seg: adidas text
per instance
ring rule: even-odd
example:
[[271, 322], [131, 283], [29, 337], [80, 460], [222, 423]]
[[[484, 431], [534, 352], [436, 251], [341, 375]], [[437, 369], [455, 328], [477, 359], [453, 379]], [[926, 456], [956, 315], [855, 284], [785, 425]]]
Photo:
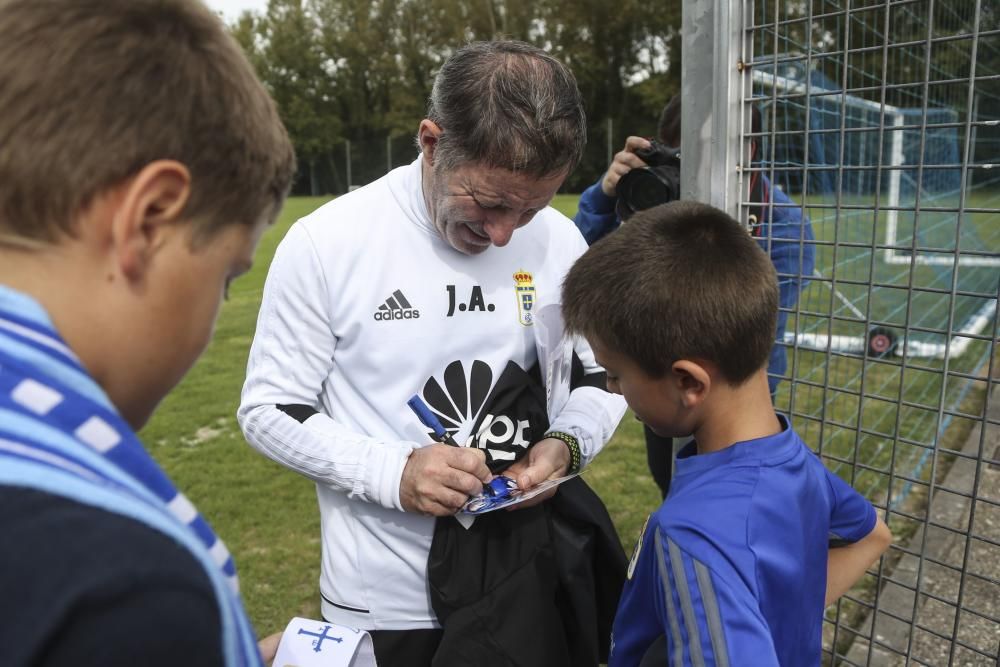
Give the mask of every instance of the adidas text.
[[383, 310], [376, 311], [373, 316], [376, 321], [382, 321], [406, 319], [416, 319], [420, 317], [419, 309], [398, 309], [397, 310], [381, 311]]

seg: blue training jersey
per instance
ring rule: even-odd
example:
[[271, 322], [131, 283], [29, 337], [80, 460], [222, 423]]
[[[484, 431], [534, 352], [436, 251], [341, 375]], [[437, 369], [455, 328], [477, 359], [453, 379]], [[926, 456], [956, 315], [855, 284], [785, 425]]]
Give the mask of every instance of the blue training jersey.
[[829, 472], [782, 418], [783, 431], [776, 435], [739, 443], [717, 452], [697, 456], [693, 441], [680, 451], [668, 498], [648, 520], [632, 560], [614, 624], [609, 667], [634, 667], [657, 637], [665, 633], [669, 666], [706, 665], [804, 666], [820, 664], [828, 547], [831, 536], [855, 543], [869, 534], [877, 522], [874, 506], [836, 475]]

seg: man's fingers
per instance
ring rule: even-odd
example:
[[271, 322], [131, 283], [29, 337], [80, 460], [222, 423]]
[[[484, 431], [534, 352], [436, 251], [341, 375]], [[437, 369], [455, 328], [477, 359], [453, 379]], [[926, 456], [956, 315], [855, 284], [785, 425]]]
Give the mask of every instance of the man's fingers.
[[519, 509], [526, 509], [542, 503], [554, 496], [558, 490], [558, 487], [553, 487], [543, 492], [538, 495], [520, 503], [505, 508], [509, 511], [516, 511]]
[[477, 478], [479, 482], [484, 483], [489, 481], [491, 474], [485, 462], [486, 458], [485, 451], [476, 448], [464, 447], [453, 450], [449, 464], [451, 467], [465, 472]]
[[[519, 487], [525, 490], [529, 490], [542, 482], [554, 477], [558, 470], [551, 462], [545, 459], [539, 459], [531, 463], [524, 471], [519, 474], [518, 479]], [[522, 479], [526, 480], [524, 484], [520, 483]]]
[[468, 494], [457, 492], [450, 490], [444, 490], [438, 496], [435, 503], [440, 510], [436, 515], [441, 516], [445, 516], [455, 514], [464, 504], [468, 499]]
[[645, 138], [637, 136], [630, 136], [626, 138], [625, 151], [633, 152], [638, 149], [647, 149], [651, 147], [650, 142]]
[[518, 485], [521, 490], [529, 490], [549, 477], [533, 466], [521, 473], [518, 477]]
[[623, 151], [615, 155], [613, 167], [619, 173], [623, 174], [632, 169], [644, 167], [648, 165], [642, 159], [632, 152]]
[[429, 499], [444, 505], [456, 507], [461, 505], [469, 496], [482, 491], [483, 483], [474, 475], [461, 469], [448, 466], [443, 466], [435, 468], [425, 469], [423, 476], [417, 483], [416, 490], [420, 497]]
[[[454, 490], [444, 485], [429, 483], [426, 487], [420, 490], [416, 507], [417, 511], [436, 516], [445, 516], [453, 514], [459, 510], [468, 499], [468, 494], [463, 491]], [[479, 484], [477, 492], [482, 489]]]
[[485, 463], [485, 452], [474, 448], [459, 448], [437, 444], [432, 444], [414, 451], [404, 470], [400, 488], [400, 499], [404, 509], [436, 516], [453, 515], [467, 500], [469, 496], [480, 493], [491, 477], [491, 473]]
[[454, 506], [446, 505], [433, 501], [427, 501], [420, 507], [420, 511], [424, 514], [432, 516], [450, 516], [455, 514], [460, 509], [461, 505]]
[[482, 491], [483, 483], [478, 477], [458, 469], [450, 469], [444, 476], [441, 483], [448, 488], [465, 494], [465, 496], [473, 495]]

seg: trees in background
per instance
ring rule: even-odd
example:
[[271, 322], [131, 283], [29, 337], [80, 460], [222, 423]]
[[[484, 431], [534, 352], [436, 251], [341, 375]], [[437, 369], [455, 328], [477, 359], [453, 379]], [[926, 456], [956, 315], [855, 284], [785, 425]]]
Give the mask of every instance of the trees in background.
[[321, 163], [326, 160], [339, 142], [344, 129], [344, 123], [334, 109], [338, 95], [336, 83], [331, 77], [328, 57], [322, 48], [320, 38], [322, 34], [317, 15], [300, 0], [271, 0], [264, 16], [245, 12], [231, 29], [275, 99], [300, 161], [300, 180], [306, 179], [305, 191], [315, 193], [321, 191], [318, 177]]
[[387, 171], [387, 150], [397, 166], [414, 158], [413, 137], [425, 110], [434, 75], [443, 60], [460, 45], [472, 40], [507, 37], [531, 42], [548, 50], [574, 69], [588, 112], [590, 142], [584, 160], [565, 186], [570, 191], [582, 191], [606, 167], [608, 119], [614, 124], [613, 150], [619, 150], [627, 134], [653, 134], [660, 108], [680, 86], [679, 51], [680, 3], [627, 0], [611, 3], [602, 0], [271, 0], [264, 14], [245, 13], [230, 27], [275, 98], [300, 158], [300, 177], [295, 190], [301, 193], [343, 192], [347, 189], [346, 152], [351, 150], [352, 184], [365, 183]]
[[[619, 151], [627, 134], [653, 135], [660, 108], [680, 87], [680, 28], [682, 3], [649, 0], [289, 0], [270, 0], [265, 14], [244, 14], [231, 28], [274, 95], [302, 161], [297, 193], [345, 192], [349, 184], [364, 184], [414, 157], [413, 138], [439, 65], [455, 48], [470, 40], [510, 37], [539, 45], [569, 64], [578, 80], [589, 117], [588, 146], [580, 167], [567, 179], [566, 191], [581, 191], [606, 167], [609, 151]], [[878, 4], [845, 9], [844, 0], [814, 0], [796, 3], [757, 2], [754, 22], [781, 21], [777, 47], [784, 57], [808, 61], [817, 74], [825, 74], [830, 85], [879, 102], [882, 82], [895, 84], [885, 90], [887, 104], [918, 108], [926, 97], [921, 83], [930, 47], [933, 85], [926, 95], [931, 105], [953, 107], [961, 116], [968, 111], [986, 119], [1000, 97], [994, 78], [1000, 69], [999, 10], [988, 2], [977, 16], [971, 4], [932, 3], [933, 17], [921, 3]], [[978, 81], [973, 109], [966, 109], [974, 24], [981, 34], [975, 58]], [[848, 35], [852, 52], [845, 80], [842, 54]], [[770, 42], [756, 46], [766, 51], [774, 47]]]

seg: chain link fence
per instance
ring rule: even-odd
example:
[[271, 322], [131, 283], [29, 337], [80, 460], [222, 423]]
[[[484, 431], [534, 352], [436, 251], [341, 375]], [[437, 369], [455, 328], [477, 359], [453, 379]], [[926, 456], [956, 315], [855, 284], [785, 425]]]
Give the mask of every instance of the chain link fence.
[[[863, 0], [747, 1], [738, 6], [719, 0], [703, 10], [729, 20], [736, 45], [726, 63], [716, 57], [715, 112], [730, 118], [739, 140], [759, 144], [761, 160], [750, 164], [738, 145], [712, 166], [735, 176], [735, 199], [719, 198], [734, 214], [750, 206], [748, 180], [760, 173], [804, 209], [811, 222], [816, 254], [815, 272], [803, 277], [810, 282], [790, 312], [785, 340], [790, 369], [775, 402], [828, 465], [876, 503], [896, 537], [892, 549], [849, 595], [826, 613], [824, 652], [830, 665], [996, 665], [1000, 647], [1000, 412], [997, 299], [1000, 292], [1000, 5], [988, 0]], [[751, 104], [761, 110], [762, 127], [754, 133], [744, 110]], [[685, 63], [699, 55], [685, 50]]]

